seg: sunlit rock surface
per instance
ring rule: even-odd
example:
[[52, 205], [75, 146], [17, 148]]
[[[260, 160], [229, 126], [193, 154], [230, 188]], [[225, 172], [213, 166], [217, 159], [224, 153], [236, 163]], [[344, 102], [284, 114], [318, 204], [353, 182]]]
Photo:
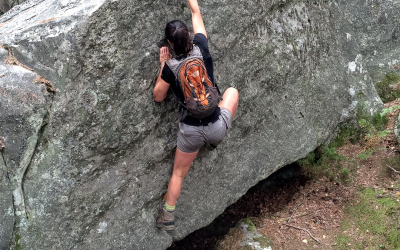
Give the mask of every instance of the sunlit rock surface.
[[[176, 211], [176, 230], [172, 236], [155, 228], [155, 217], [171, 174], [178, 127], [173, 96], [159, 105], [153, 101], [152, 90], [159, 71], [159, 47], [166, 21], [178, 19], [190, 24], [190, 12], [184, 1], [174, 1], [30, 0], [0, 17], [0, 44], [6, 48], [0, 50], [0, 88], [0, 137], [4, 137], [6, 146], [0, 159], [0, 209], [9, 213], [0, 220], [0, 247], [7, 246], [11, 241], [11, 248], [35, 249], [166, 249], [172, 242], [209, 223], [251, 187], [281, 167], [297, 160], [332, 138], [340, 125], [353, 119], [357, 102], [362, 99], [372, 112], [383, 108], [372, 82], [393, 69], [399, 57], [399, 1], [281, 1], [277, 0], [265, 1], [199, 1], [209, 38], [210, 50], [214, 58], [216, 80], [222, 90], [234, 85], [240, 92], [240, 105], [231, 130], [225, 141], [213, 152], [201, 150], [185, 180]], [[38, 74], [54, 85], [57, 93], [49, 92], [44, 84], [35, 82]], [[19, 65], [4, 64], [9, 52], [18, 59]]]

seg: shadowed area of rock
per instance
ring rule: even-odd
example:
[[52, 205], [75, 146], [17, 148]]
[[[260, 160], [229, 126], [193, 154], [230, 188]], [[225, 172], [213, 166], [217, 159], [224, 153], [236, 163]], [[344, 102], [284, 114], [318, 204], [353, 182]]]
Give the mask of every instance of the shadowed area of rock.
[[[6, 178], [0, 177], [0, 200], [13, 209], [0, 223], [0, 234], [14, 232], [12, 239], [0, 237], [0, 247], [11, 241], [12, 249], [18, 244], [23, 249], [165, 249], [175, 240], [181, 239], [191, 232], [208, 224], [252, 186], [280, 168], [297, 160], [332, 138], [340, 125], [353, 119], [357, 102], [362, 99], [372, 112], [382, 109], [382, 103], [375, 90], [373, 81], [390, 71], [397, 62], [399, 42], [399, 1], [255, 1], [199, 1], [209, 38], [210, 50], [214, 60], [216, 82], [222, 91], [233, 85], [240, 91], [240, 105], [231, 130], [223, 143], [213, 152], [201, 150], [185, 180], [176, 211], [176, 230], [172, 236], [155, 228], [155, 217], [171, 174], [178, 126], [173, 96], [159, 105], [153, 101], [152, 90], [159, 71], [159, 47], [166, 21], [180, 19], [190, 25], [190, 11], [183, 1], [91, 0], [30, 0], [0, 17], [0, 43], [7, 49], [0, 49], [0, 75], [5, 74], [0, 80], [0, 137], [5, 138], [4, 163], [0, 162], [0, 171], [9, 173]], [[33, 82], [38, 75], [52, 83], [56, 90], [53, 94], [45, 84]], [[18, 66], [4, 63], [9, 53], [19, 61]]]

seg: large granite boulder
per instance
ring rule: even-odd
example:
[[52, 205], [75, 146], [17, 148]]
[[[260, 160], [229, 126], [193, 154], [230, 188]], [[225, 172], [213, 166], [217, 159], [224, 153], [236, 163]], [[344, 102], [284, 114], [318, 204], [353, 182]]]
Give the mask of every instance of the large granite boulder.
[[231, 130], [225, 141], [213, 152], [201, 150], [185, 180], [176, 211], [177, 230], [171, 235], [155, 228], [155, 217], [171, 174], [176, 143], [177, 122], [173, 96], [160, 104], [153, 102], [152, 90], [159, 71], [159, 50], [166, 21], [180, 19], [190, 25], [190, 12], [184, 1], [95, 0], [29, 0], [0, 17], [0, 42], [1, 46], [0, 77], [0, 135], [6, 143], [0, 162], [0, 187], [0, 210], [9, 212], [0, 220], [0, 246], [22, 249], [165, 249], [175, 240], [181, 239], [191, 232], [208, 224], [229, 205], [234, 202], [251, 187], [281, 167], [297, 160], [332, 138], [340, 125], [354, 118], [356, 103], [362, 99], [373, 112], [382, 108], [382, 103], [376, 93], [372, 80], [390, 69], [378, 65], [392, 63], [399, 53], [398, 20], [400, 9], [398, 0], [356, 1], [292, 1], [278, 0], [200, 1], [214, 61], [216, 80], [222, 90], [234, 85], [240, 92], [240, 105]]
[[[46, 123], [46, 116], [49, 111], [49, 100], [46, 100], [49, 96], [44, 85], [35, 82], [38, 76], [27, 67], [9, 64], [19, 64], [13, 56], [4, 48], [0, 48], [0, 155], [0, 224], [0, 249], [5, 249], [12, 235], [15, 221], [18, 225], [26, 225], [27, 221], [23, 182], [26, 177], [26, 171], [30, 164], [32, 157], [41, 138], [43, 128]], [[16, 222], [14, 216], [17, 218]]]

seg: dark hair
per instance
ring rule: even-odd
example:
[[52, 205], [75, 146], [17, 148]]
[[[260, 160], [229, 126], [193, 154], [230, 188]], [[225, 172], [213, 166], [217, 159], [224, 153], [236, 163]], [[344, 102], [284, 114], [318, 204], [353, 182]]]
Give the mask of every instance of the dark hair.
[[175, 20], [168, 23], [167, 24], [165, 30], [165, 38], [170, 41], [173, 45], [173, 50], [175, 51], [176, 55], [186, 54], [190, 52], [192, 50], [193, 44], [190, 37], [190, 34], [187, 27], [183, 22], [178, 20]]

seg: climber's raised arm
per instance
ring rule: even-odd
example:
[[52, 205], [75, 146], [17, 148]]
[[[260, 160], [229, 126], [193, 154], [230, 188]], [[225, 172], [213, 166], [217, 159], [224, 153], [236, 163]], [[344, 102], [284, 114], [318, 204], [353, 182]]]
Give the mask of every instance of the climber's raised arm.
[[192, 22], [194, 35], [198, 34], [196, 33], [201, 33], [205, 35], [207, 37], [206, 31], [200, 11], [200, 9], [197, 0], [187, 0], [188, 5], [191, 10], [192, 18]]
[[162, 79], [162, 72], [165, 65], [165, 62], [172, 58], [172, 56], [169, 52], [169, 50], [167, 47], [163, 47], [161, 48], [160, 49], [160, 59], [161, 67], [160, 72], [153, 91], [154, 98], [156, 102], [161, 102], [166, 98], [168, 90], [170, 86], [170, 84], [169, 84]]

